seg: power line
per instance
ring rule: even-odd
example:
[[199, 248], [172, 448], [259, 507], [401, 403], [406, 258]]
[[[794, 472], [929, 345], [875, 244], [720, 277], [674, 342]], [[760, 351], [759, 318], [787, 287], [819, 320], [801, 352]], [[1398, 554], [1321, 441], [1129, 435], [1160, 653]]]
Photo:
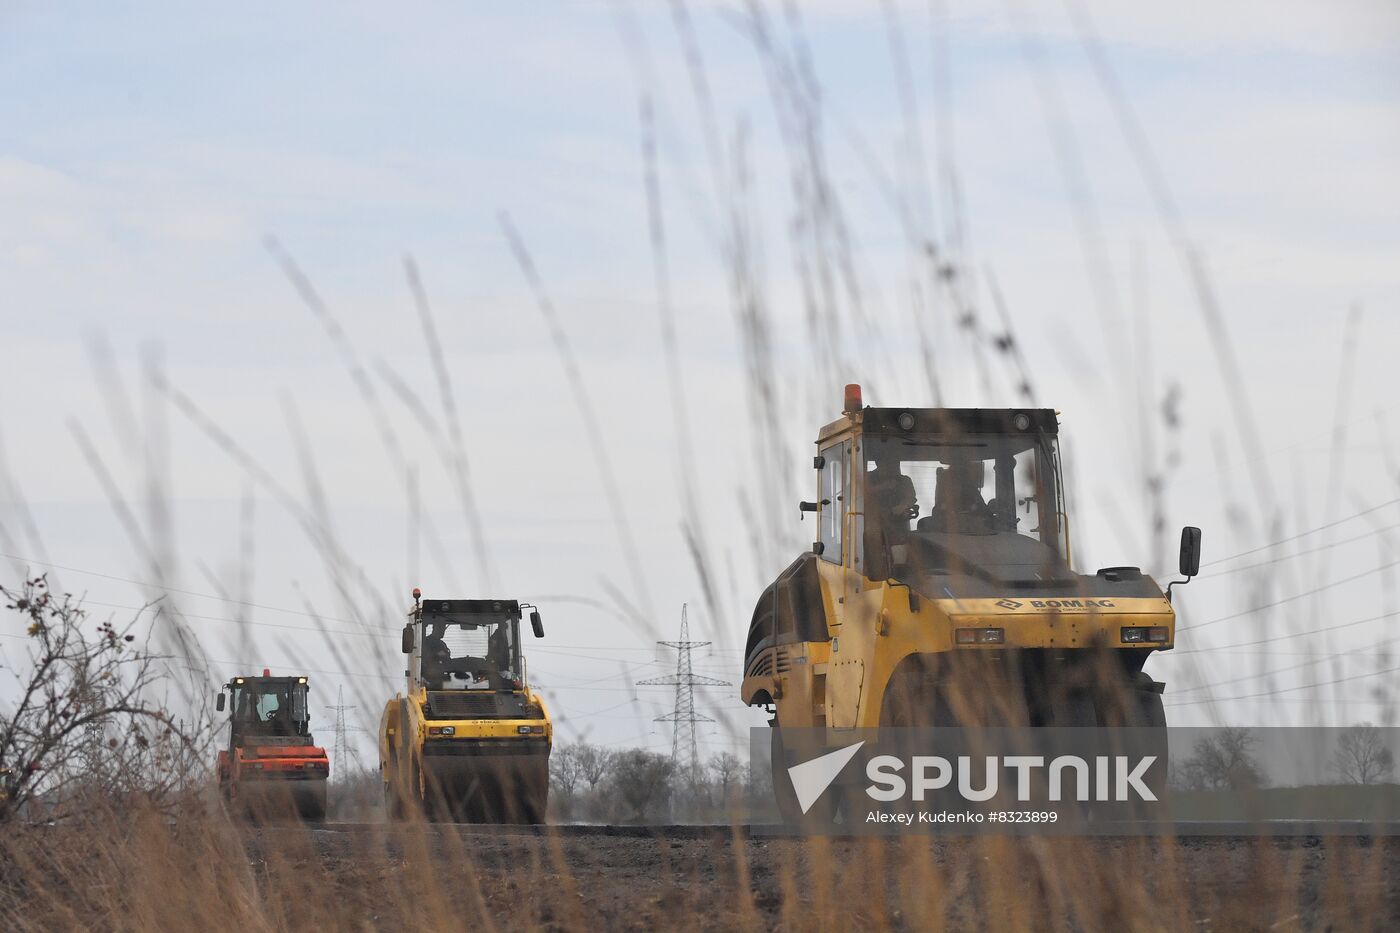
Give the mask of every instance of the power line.
[[[368, 630], [314, 629], [293, 625], [178, 611], [180, 618], [234, 624], [244, 624], [316, 634], [341, 634], [388, 638], [397, 633], [389, 629], [373, 630], [368, 622], [362, 622], [273, 605], [241, 600], [209, 593], [161, 585], [107, 573], [48, 562], [0, 552], [0, 557], [22, 563], [91, 576], [162, 592], [212, 600], [238, 606], [300, 616], [322, 622], [333, 622], [351, 625], [364, 625]], [[591, 660], [610, 661], [616, 660], [615, 656], [578, 654], [565, 649], [577, 649], [583, 651], [654, 651], [650, 648], [594, 645], [552, 645], [548, 648], [534, 648], [531, 653], [555, 654]], [[125, 611], [141, 612], [153, 607], [141, 607], [84, 599], [81, 604]], [[743, 654], [741, 649], [711, 647], [709, 652], [734, 655]], [[578, 601], [592, 604], [596, 602], [575, 597], [553, 596], [554, 601]], [[596, 603], [597, 608], [607, 608], [603, 603]], [[1, 637], [24, 637], [5, 635]], [[157, 611], [166, 611], [157, 606]]]
[[1165, 704], [1169, 706], [1180, 706], [1216, 702], [1226, 702], [1265, 697], [1271, 697], [1280, 694], [1328, 686], [1351, 681], [1393, 673], [1400, 672], [1400, 667], [1393, 667], [1387, 669], [1359, 674], [1311, 684], [1260, 692], [1252, 694], [1219, 698], [1211, 697], [1188, 699], [1180, 702]]
[[[1275, 697], [1270, 700], [1270, 704], [1298, 703], [1307, 704], [1311, 707], [1324, 706], [1346, 706], [1351, 705], [1374, 706], [1381, 705], [1382, 701], [1377, 699], [1354, 699], [1311, 697]], [[1168, 704], [1173, 706], [1178, 704]], [[1180, 704], [1184, 706], [1188, 704]]]
[[[1220, 655], [1239, 655], [1249, 658], [1280, 658], [1284, 657], [1295, 658], [1300, 657], [1318, 659], [1326, 659], [1343, 655], [1349, 652], [1341, 652], [1334, 654], [1318, 655], [1316, 651], [1283, 650], [1279, 651], [1269, 650], [1243, 650], [1209, 649], [1201, 653], [1210, 653]], [[1400, 638], [1388, 638], [1373, 642], [1368, 642], [1365, 647], [1371, 650], [1375, 650], [1393, 645], [1400, 645]]]
[[[318, 621], [370, 626], [368, 622], [329, 616], [285, 607], [236, 599], [215, 594], [157, 584], [103, 572], [32, 559], [17, 555], [0, 552], [0, 557], [22, 563], [124, 583], [164, 593], [206, 599], [249, 608], [300, 616]], [[397, 633], [391, 629], [361, 631], [337, 629], [312, 629], [300, 626], [179, 611], [178, 616], [187, 619], [234, 624], [243, 624], [318, 634], [345, 634], [388, 638]], [[555, 654], [592, 660], [614, 661], [616, 656], [577, 654], [569, 650], [619, 652], [655, 651], [650, 648], [629, 646], [587, 645], [552, 645], [548, 648], [533, 648], [532, 653]], [[81, 604], [140, 613], [152, 606], [139, 607], [84, 599]], [[605, 603], [580, 597], [556, 596], [539, 599], [578, 602], [611, 611]], [[740, 655], [743, 649], [715, 647], [708, 643], [710, 653]], [[1, 637], [25, 637], [5, 635]]]
[[1241, 643], [1236, 643], [1215, 647], [1181, 650], [1173, 650], [1172, 655], [1179, 655], [1212, 652], [1234, 648], [1249, 647], [1269, 643], [1331, 632], [1367, 623], [1400, 616], [1400, 609], [1352, 621], [1295, 632], [1283, 634]]
[[[1262, 460], [1276, 459], [1296, 451], [1318, 453], [1331, 451], [1335, 445], [1329, 443], [1309, 448], [1309, 445], [1330, 437], [1334, 429], [1309, 435], [1295, 443], [1275, 448], [1255, 457], [1247, 457], [1237, 462], [1238, 468], [1244, 468]], [[1219, 476], [1227, 467], [1219, 467], [1214, 469], [1185, 473], [1174, 478], [1174, 485], [1188, 485]], [[1338, 426], [1348, 428], [1373, 420], [1378, 416], [1396, 411], [1400, 405], [1374, 409], [1370, 414], [1357, 417]], [[1238, 263], [1221, 262], [1216, 258], [1212, 258], [1211, 267], [1218, 271], [1238, 271], [1241, 267]], [[1350, 454], [1360, 450], [1367, 450], [1370, 445], [1352, 444], [1344, 447]], [[1248, 263], [1244, 268], [1255, 267], [1259, 263]]]
[[1203, 563], [1202, 567], [1213, 566], [1284, 544], [1339, 525], [1396, 504], [1400, 502], [1400, 498], [1395, 498], [1350, 515], [1272, 542], [1249, 549], [1230, 556]]
[[[296, 665], [300, 672], [310, 674], [320, 674], [350, 677], [360, 677], [378, 680], [392, 680], [396, 676], [402, 676], [388, 671], [378, 674], [363, 672], [307, 668]], [[264, 662], [238, 661], [215, 659], [206, 659], [209, 667], [216, 665], [225, 665], [240, 669], [253, 669]], [[179, 665], [189, 670], [202, 673], [208, 673], [208, 667], [202, 668], [189, 665]]]
[[1309, 596], [1328, 589], [1361, 579], [1386, 569], [1400, 565], [1399, 559], [1352, 576], [1327, 583], [1296, 594], [1200, 623], [1178, 627], [1178, 631], [1198, 630], [1205, 627], [1271, 608]]
[[619, 678], [619, 674], [625, 675], [662, 663], [658, 661], [649, 661], [639, 664], [634, 664], [617, 673], [609, 674], [593, 679], [555, 683], [554, 689], [570, 689], [576, 686], [589, 685]]
[[[183, 612], [183, 610], [169, 610], [158, 604], [141, 607], [136, 607], [91, 600], [83, 600], [79, 606], [90, 605], [135, 612], [142, 612], [154, 606], [157, 615], [163, 612], [169, 615], [176, 615], [181, 618], [212, 622], [221, 622], [237, 625], [245, 624], [261, 627], [278, 628], [312, 634], [331, 634], [354, 635], [364, 637], [391, 638], [393, 633], [386, 631], [307, 628], [309, 627], [259, 621], [247, 619], [235, 619]], [[319, 618], [313, 615], [306, 614], [312, 618]]]
[[1367, 644], [1345, 651], [1309, 658], [1303, 661], [1280, 668], [1272, 669], [1249, 675], [1237, 675], [1227, 681], [1182, 688], [1174, 692], [1174, 698], [1181, 694], [1214, 689], [1253, 679], [1260, 679], [1352, 656], [1367, 651], [1374, 651], [1377, 646], [1373, 644]]
[[[244, 624], [289, 630], [306, 634], [325, 635], [348, 635], [388, 639], [393, 633], [381, 631], [361, 631], [337, 629], [316, 629], [299, 626], [249, 620], [240, 620], [179, 612], [179, 618], [213, 622], [226, 622], [232, 624]], [[566, 651], [548, 650], [552, 654], [588, 661], [608, 662], [618, 660], [614, 657], [581, 654]], [[89, 600], [85, 600], [82, 604], [137, 612], [141, 612], [153, 607], [135, 607]], [[632, 665], [628, 670], [636, 670], [661, 662], [657, 659]], [[25, 639], [24, 635], [0, 633], [0, 638]], [[325, 673], [346, 673], [352, 676], [380, 676], [368, 674], [334, 671], [321, 671]], [[605, 676], [591, 681], [577, 681], [577, 683], [590, 683], [609, 679]], [[531, 652], [539, 653], [547, 650], [537, 648]], [[156, 607], [157, 613], [165, 611], [162, 607]]]
[[[586, 645], [562, 645], [551, 643], [552, 648], [591, 650], [603, 647], [596, 644]], [[608, 646], [607, 651], [642, 651], [651, 652], [655, 649], [648, 647], [614, 647]], [[711, 645], [708, 650], [711, 652], [737, 654], [742, 654], [744, 650], [735, 648], [719, 648]], [[532, 650], [539, 651], [538, 647]]]
[[[592, 692], [612, 692], [631, 689], [636, 686], [657, 684], [669, 679], [655, 680], [632, 685], [618, 684], [608, 686], [577, 686], [572, 684], [554, 685], [548, 683], [534, 682], [533, 686], [549, 694], [554, 694], [561, 690], [580, 690]], [[304, 673], [364, 678], [380, 681], [390, 680], [396, 675], [390, 672], [375, 673], [298, 667]], [[221, 659], [208, 659], [207, 665], [224, 665], [241, 669], [254, 667], [253, 662]], [[641, 697], [633, 696], [628, 699], [598, 712], [602, 712], [641, 701]], [[182, 669], [208, 675], [209, 668], [190, 665], [177, 665]], [[31, 636], [0, 633], [0, 638], [31, 641]], [[567, 719], [586, 719], [597, 715], [597, 713], [581, 713], [568, 715]], [[697, 678], [697, 683], [709, 683], [712, 678]], [[364, 731], [353, 727], [350, 731]], [[602, 680], [612, 679], [610, 675]], [[702, 717], [702, 721], [712, 721]], [[714, 682], [718, 685], [725, 685], [720, 682]]]
[[[145, 582], [101, 572], [56, 564], [4, 553], [0, 553], [0, 557], [31, 565], [57, 570], [91, 576], [169, 593], [207, 599], [253, 608], [302, 616], [336, 622], [355, 624], [353, 620], [325, 617], [299, 610], [239, 600], [228, 597]], [[114, 608], [128, 608], [118, 606]]]
[[[1239, 573], [1262, 568], [1307, 555], [1376, 537], [1380, 533], [1386, 531], [1400, 530], [1400, 523], [1373, 530], [1364, 534], [1259, 562], [1213, 572], [1210, 576], [1202, 579], [1212, 579], [1231, 574]], [[1233, 558], [1226, 558], [1222, 561], [1227, 561]]]
[[572, 720], [599, 717], [606, 713], [609, 713], [622, 707], [631, 705], [640, 701], [640, 698], [634, 697], [629, 699], [598, 710], [576, 712], [572, 713], [567, 716], [560, 716], [560, 720]]

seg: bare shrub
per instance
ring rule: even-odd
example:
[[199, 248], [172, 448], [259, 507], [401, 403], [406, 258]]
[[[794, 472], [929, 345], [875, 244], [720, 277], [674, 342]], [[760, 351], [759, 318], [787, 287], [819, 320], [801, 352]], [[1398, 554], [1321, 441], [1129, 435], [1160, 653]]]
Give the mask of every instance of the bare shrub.
[[28, 623], [28, 664], [9, 670], [17, 682], [16, 703], [0, 712], [0, 824], [17, 819], [57, 820], [75, 811], [74, 801], [97, 798], [118, 805], [135, 797], [159, 805], [170, 801], [176, 792], [193, 786], [205, 773], [195, 745], [166, 710], [147, 698], [159, 677], [155, 657], [135, 641], [134, 620], [120, 629], [108, 620], [95, 625], [69, 594], [54, 594], [43, 576], [27, 580], [17, 592], [0, 585], [6, 608], [21, 614]]

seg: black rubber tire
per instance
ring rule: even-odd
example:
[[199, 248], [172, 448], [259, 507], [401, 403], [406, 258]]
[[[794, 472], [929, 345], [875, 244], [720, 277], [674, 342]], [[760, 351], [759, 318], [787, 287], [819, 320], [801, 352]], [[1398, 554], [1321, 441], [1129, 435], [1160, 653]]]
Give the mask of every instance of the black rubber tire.
[[1166, 729], [1166, 717], [1163, 699], [1161, 694], [1150, 691], [1136, 691], [1140, 721], [1136, 725], [1158, 729]]
[[785, 823], [793, 824], [802, 822], [803, 816], [794, 788], [787, 776], [785, 755], [775, 720], [770, 726], [771, 730], [770, 737], [772, 785], [775, 800], [781, 817]]
[[[1136, 690], [1134, 694], [1137, 721], [1133, 725], [1140, 730], [1151, 730], [1145, 750], [1158, 758], [1159, 775], [1169, 773], [1169, 749], [1167, 734], [1165, 710], [1162, 695], [1154, 691]], [[1165, 822], [1171, 814], [1167, 803], [1168, 785], [1163, 779], [1158, 790], [1158, 801], [1140, 801], [1134, 807], [1134, 814], [1137, 819], [1160, 824], [1159, 829], [1169, 832], [1170, 826]]]
[[1077, 691], [1054, 698], [1051, 705], [1051, 720], [1050, 725], [1058, 727], [1075, 727], [1084, 728], [1097, 727], [1100, 722], [1093, 695]]
[[403, 822], [406, 818], [406, 809], [400, 792], [394, 783], [385, 783], [384, 788], [384, 800], [386, 813], [392, 822]]
[[838, 811], [838, 792], [825, 792], [804, 815], [788, 774], [788, 761], [776, 719], [770, 724], [771, 730], [770, 739], [773, 793], [780, 813], [785, 823], [790, 825], [813, 824], [823, 825], [833, 823]]
[[517, 822], [528, 825], [536, 825], [546, 823], [546, 815], [549, 784], [548, 779], [548, 765], [546, 759], [523, 784], [519, 791], [517, 811]]
[[510, 822], [521, 825], [537, 825], [545, 822], [545, 812], [546, 804], [544, 795], [534, 788], [522, 788], [510, 815]]
[[401, 819], [407, 820], [415, 818], [431, 818], [423, 792], [420, 768], [411, 753], [407, 765], [405, 779], [399, 789], [398, 796], [402, 810]]

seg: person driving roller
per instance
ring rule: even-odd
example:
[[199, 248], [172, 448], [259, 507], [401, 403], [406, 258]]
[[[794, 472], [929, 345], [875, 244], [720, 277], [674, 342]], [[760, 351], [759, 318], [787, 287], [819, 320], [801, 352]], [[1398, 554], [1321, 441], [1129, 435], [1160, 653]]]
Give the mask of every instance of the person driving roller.
[[876, 463], [876, 468], [867, 475], [865, 536], [866, 572], [875, 577], [887, 575], [895, 564], [903, 564], [907, 558], [906, 550], [910, 532], [910, 521], [919, 514], [915, 487], [911, 478], [901, 472], [898, 463]]
[[514, 672], [511, 657], [509, 630], [503, 624], [495, 627], [488, 638], [487, 660], [491, 667], [493, 672], [505, 676], [513, 676]]
[[276, 696], [269, 696], [273, 703], [264, 710], [263, 721], [269, 728], [269, 735], [291, 735], [293, 730], [289, 708], [281, 703], [281, 698]]
[[430, 689], [443, 689], [443, 683], [449, 676], [448, 669], [452, 659], [451, 652], [443, 638], [446, 626], [442, 623], [435, 623], [424, 638], [422, 646], [422, 679], [428, 684]]
[[878, 465], [868, 476], [868, 489], [870, 512], [885, 530], [888, 537], [901, 539], [890, 543], [901, 543], [908, 536], [910, 520], [918, 515], [918, 506], [915, 487], [912, 480], [900, 471], [898, 465]]
[[984, 499], [981, 491], [985, 476], [985, 462], [979, 459], [954, 459], [937, 471], [934, 506], [930, 514], [919, 521], [918, 528], [922, 531], [969, 534], [989, 534], [995, 531], [992, 511]]

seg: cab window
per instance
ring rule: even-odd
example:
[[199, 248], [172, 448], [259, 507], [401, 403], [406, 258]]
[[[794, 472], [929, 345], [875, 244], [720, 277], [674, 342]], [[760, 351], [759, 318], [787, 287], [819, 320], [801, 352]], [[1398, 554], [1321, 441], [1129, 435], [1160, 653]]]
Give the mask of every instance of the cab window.
[[822, 559], [838, 564], [842, 562], [844, 538], [844, 517], [848, 509], [847, 498], [849, 485], [847, 468], [849, 448], [849, 442], [843, 442], [824, 449], [819, 454], [825, 459], [820, 472], [820, 499], [821, 505], [819, 515], [820, 531], [818, 539], [821, 545], [820, 554]]
[[1058, 519], [1055, 438], [1021, 435], [966, 435], [954, 437], [865, 438], [868, 499], [875, 504], [885, 538], [898, 543], [915, 534], [967, 536], [1021, 535], [1034, 539], [1062, 556]]

